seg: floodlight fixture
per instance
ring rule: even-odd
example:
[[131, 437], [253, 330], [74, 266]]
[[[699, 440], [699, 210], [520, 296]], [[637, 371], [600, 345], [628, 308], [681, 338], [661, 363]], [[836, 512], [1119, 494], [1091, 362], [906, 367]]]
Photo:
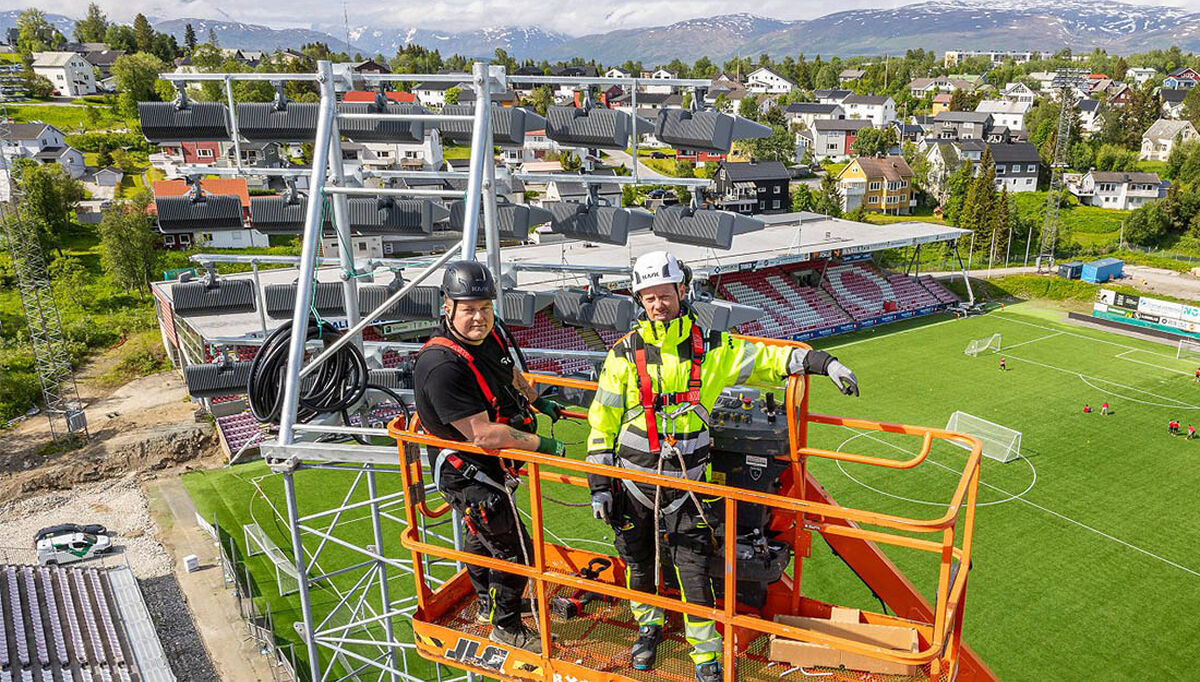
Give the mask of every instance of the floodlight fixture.
[[390, 196], [382, 196], [377, 198], [363, 197], [350, 197], [348, 203], [350, 228], [352, 232], [364, 235], [432, 235], [434, 223], [441, 222], [450, 217], [450, 210], [439, 203], [426, 199], [396, 199]]
[[[426, 127], [423, 121], [403, 120], [339, 119], [338, 124], [341, 135], [356, 143], [378, 142], [383, 143], [410, 142], [423, 142]], [[387, 98], [382, 81], [374, 102], [365, 103], [349, 102], [338, 103], [338, 113], [365, 114], [428, 114], [428, 110], [419, 105], [394, 103]]]
[[654, 233], [670, 242], [715, 248], [725, 250], [731, 248], [733, 235], [763, 229], [765, 223], [761, 220], [731, 212], [698, 208], [691, 206], [678, 204], [659, 208], [654, 215], [653, 228]]
[[626, 245], [630, 232], [651, 228], [654, 220], [653, 214], [641, 208], [623, 208], [603, 205], [598, 197], [598, 186], [589, 185], [589, 198], [584, 202], [553, 202], [547, 205], [553, 217], [551, 231], [574, 239], [618, 245]]
[[593, 285], [587, 289], [560, 289], [554, 293], [554, 316], [564, 323], [568, 325], [615, 331], [629, 331], [636, 316], [637, 307], [632, 297], [612, 294]]
[[204, 279], [187, 281], [183, 279], [170, 287], [173, 314], [180, 317], [244, 313], [255, 311], [257, 298], [254, 282], [248, 279], [218, 279], [212, 270]]
[[157, 144], [165, 142], [197, 142], [230, 141], [229, 113], [225, 104], [217, 102], [191, 102], [186, 93], [186, 83], [176, 81], [177, 96], [173, 102], [138, 102], [138, 111], [143, 136], [149, 141]]
[[313, 142], [316, 136], [317, 124], [320, 108], [319, 103], [301, 103], [289, 101], [284, 94], [282, 82], [276, 82], [277, 92], [275, 100], [270, 103], [238, 103], [235, 108], [240, 136], [249, 141], [280, 142]]
[[635, 124], [629, 114], [625, 112], [594, 106], [589, 92], [585, 90], [580, 107], [553, 105], [548, 108], [545, 128], [547, 137], [566, 146], [593, 148], [624, 149], [628, 146], [630, 134]]
[[[264, 234], [302, 234], [305, 227], [308, 197], [299, 193], [295, 188], [294, 181], [290, 178], [285, 180], [287, 187], [282, 196], [273, 196], [251, 197], [250, 204], [251, 226]], [[331, 211], [323, 211], [323, 229], [333, 229]]]
[[[441, 296], [439, 286], [415, 286], [406, 295], [383, 311], [379, 319], [387, 320], [436, 320], [440, 316]], [[358, 287], [360, 310], [375, 310], [397, 291], [401, 289], [404, 283], [398, 273], [394, 280], [386, 285], [367, 285]]]
[[694, 298], [689, 304], [696, 319], [700, 326], [707, 329], [722, 331], [729, 330], [746, 323], [758, 319], [764, 315], [765, 311], [759, 308], [712, 298], [707, 296]]
[[189, 365], [184, 370], [186, 383], [189, 395], [198, 398], [210, 398], [247, 393], [251, 362], [220, 362]]
[[539, 292], [511, 289], [502, 291], [504, 315], [503, 320], [505, 324], [516, 327], [530, 327], [534, 325], [536, 313], [554, 301], [554, 294], [548, 291]]
[[[523, 146], [526, 132], [544, 129], [547, 120], [531, 110], [517, 107], [503, 107], [493, 103], [490, 107], [490, 119], [494, 144], [501, 146]], [[473, 123], [469, 121], [438, 121], [437, 126], [442, 139], [462, 143], [470, 142], [473, 134]], [[474, 115], [475, 106], [470, 104], [443, 105], [440, 113], [448, 115]]]
[[159, 229], [163, 234], [170, 234], [244, 229], [242, 200], [236, 195], [214, 195], [205, 193], [201, 188], [199, 177], [189, 177], [184, 180], [192, 187], [185, 196], [155, 196], [155, 205]]
[[[554, 217], [552, 212], [544, 208], [522, 204], [516, 204], [501, 200], [497, 202], [496, 219], [499, 235], [502, 240], [517, 241], [526, 241], [533, 228], [552, 221]], [[449, 209], [449, 226], [456, 230], [463, 230], [465, 223], [465, 200], [458, 200], [451, 203]], [[482, 230], [480, 230], [481, 239], [484, 235]], [[482, 225], [482, 208], [480, 223]]]
[[[291, 319], [297, 298], [297, 283], [289, 284], [272, 284], [264, 287], [266, 314], [273, 319]], [[345, 315], [342, 283], [336, 282], [315, 282], [312, 300], [312, 304], [318, 314], [324, 317]]]
[[680, 109], [662, 109], [654, 125], [654, 136], [660, 141], [673, 147], [725, 154], [729, 154], [734, 140], [769, 137], [772, 132], [771, 128], [745, 118], [733, 116], [711, 110], [696, 111]]

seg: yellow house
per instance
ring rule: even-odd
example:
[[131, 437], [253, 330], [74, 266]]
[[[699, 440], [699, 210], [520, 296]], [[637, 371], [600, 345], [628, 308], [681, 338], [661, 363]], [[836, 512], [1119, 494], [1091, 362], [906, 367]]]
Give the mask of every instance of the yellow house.
[[868, 211], [907, 216], [915, 202], [912, 189], [913, 172], [901, 155], [882, 157], [859, 157], [854, 159], [843, 169], [838, 178], [843, 197], [843, 210], [849, 212], [861, 206]]
[[931, 115], [936, 116], [942, 112], [950, 110], [950, 102], [952, 97], [950, 93], [939, 93], [932, 99], [932, 106]]

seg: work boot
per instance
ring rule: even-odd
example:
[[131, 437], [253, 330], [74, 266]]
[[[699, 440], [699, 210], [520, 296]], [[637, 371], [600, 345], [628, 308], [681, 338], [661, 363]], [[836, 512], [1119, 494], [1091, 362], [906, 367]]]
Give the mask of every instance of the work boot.
[[631, 651], [631, 666], [637, 670], [650, 670], [655, 666], [656, 650], [662, 638], [662, 627], [657, 625], [644, 625], [639, 628], [637, 637]]
[[542, 651], [539, 634], [535, 631], [522, 624], [518, 625], [510, 629], [494, 625], [489, 636], [490, 641], [499, 643], [523, 649], [540, 655]]
[[[475, 620], [480, 624], [490, 624], [490, 618], [491, 606], [490, 597], [485, 595], [478, 598], [478, 608]], [[521, 599], [521, 612], [522, 616], [534, 614], [536, 610], [536, 604], [534, 599]]]
[[697, 682], [721, 682], [722, 678], [720, 661], [715, 659], [704, 663], [697, 664], [696, 669], [696, 678]]

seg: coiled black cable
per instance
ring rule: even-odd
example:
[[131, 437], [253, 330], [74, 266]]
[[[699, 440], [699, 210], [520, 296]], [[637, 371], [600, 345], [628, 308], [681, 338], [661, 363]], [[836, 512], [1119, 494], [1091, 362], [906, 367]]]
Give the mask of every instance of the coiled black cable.
[[[301, 380], [297, 419], [298, 423], [306, 423], [319, 414], [342, 412], [356, 405], [367, 391], [369, 374], [364, 356], [354, 344], [346, 344], [308, 376]], [[281, 416], [286, 368], [292, 325], [290, 320], [274, 331], [266, 340], [251, 364], [247, 389], [248, 399], [252, 413], [258, 421], [279, 425]], [[306, 340], [320, 340], [327, 348], [342, 334], [328, 322], [309, 319]]]

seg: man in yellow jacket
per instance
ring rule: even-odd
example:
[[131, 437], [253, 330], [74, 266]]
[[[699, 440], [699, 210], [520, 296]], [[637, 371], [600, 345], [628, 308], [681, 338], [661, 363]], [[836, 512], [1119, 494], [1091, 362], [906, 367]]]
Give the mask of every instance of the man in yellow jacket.
[[[750, 343], [724, 332], [701, 329], [684, 300], [689, 272], [673, 255], [659, 250], [640, 257], [634, 265], [632, 290], [644, 310], [634, 331], [615, 344], [606, 357], [589, 415], [588, 461], [639, 471], [706, 481], [711, 440], [707, 418], [723, 388], [748, 383], [778, 383], [791, 374], [825, 374], [844, 393], [858, 395], [857, 377], [827, 352]], [[716, 604], [707, 562], [716, 549], [712, 525], [723, 521], [722, 499], [701, 499], [682, 491], [589, 475], [594, 516], [614, 527], [616, 549], [625, 563], [628, 588], [656, 594], [660, 551], [670, 556], [684, 601], [706, 606]], [[722, 641], [713, 621], [685, 615], [685, 634], [690, 645], [698, 682], [720, 681]], [[640, 628], [631, 652], [631, 667], [644, 671], [653, 668], [664, 619], [663, 609], [632, 601], [631, 608]]]

